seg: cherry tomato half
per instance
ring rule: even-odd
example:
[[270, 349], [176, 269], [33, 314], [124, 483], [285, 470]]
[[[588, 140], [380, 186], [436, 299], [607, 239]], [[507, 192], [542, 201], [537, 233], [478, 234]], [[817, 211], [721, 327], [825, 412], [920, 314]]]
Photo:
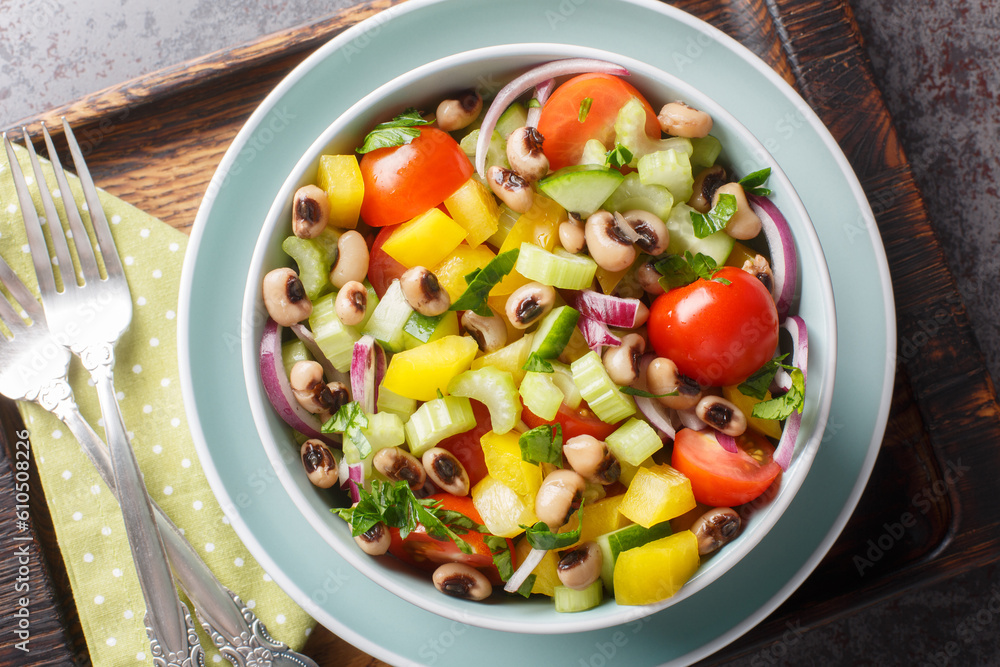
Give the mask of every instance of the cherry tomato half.
[[741, 383], [773, 357], [778, 341], [778, 317], [772, 297], [760, 281], [747, 272], [735, 267], [724, 267], [710, 280], [700, 279], [684, 287], [669, 290], [654, 301], [648, 323], [650, 342], [658, 355], [673, 360], [680, 372], [705, 386], [723, 386]]
[[[543, 107], [537, 128], [544, 138], [543, 149], [553, 171], [566, 166], [578, 164], [582, 155], [584, 144], [591, 139], [598, 139], [609, 149], [613, 147], [615, 121], [619, 110], [633, 97], [638, 98], [647, 109], [646, 131], [649, 136], [659, 138], [661, 131], [655, 113], [649, 103], [635, 88], [618, 77], [597, 73], [589, 73], [580, 75], [566, 81], [555, 90]], [[590, 104], [581, 123], [581, 105], [589, 99]]]
[[550, 421], [543, 420], [525, 407], [522, 412], [522, 419], [529, 428], [535, 428], [540, 425], [557, 423], [561, 425], [563, 442], [578, 435], [589, 435], [600, 440], [604, 440], [618, 428], [618, 424], [608, 424], [597, 417], [583, 401], [577, 409], [569, 408], [565, 403], [561, 404], [555, 418]]
[[420, 135], [407, 144], [374, 150], [363, 155], [359, 164], [365, 188], [360, 217], [369, 225], [379, 227], [401, 223], [440, 204], [466, 182], [473, 172], [472, 164], [459, 145], [449, 134], [432, 127], [420, 127]]
[[437, 446], [451, 452], [464, 466], [470, 478], [470, 487], [474, 487], [488, 472], [485, 462], [485, 458], [481, 443], [481, 437], [491, 430], [491, 420], [488, 408], [478, 400], [470, 400], [476, 421], [476, 426], [469, 430], [444, 439]]
[[381, 228], [374, 241], [369, 254], [369, 267], [367, 277], [373, 288], [381, 300], [392, 281], [399, 278], [406, 271], [406, 267], [382, 250], [382, 246], [398, 225], [393, 225]]
[[763, 436], [749, 431], [735, 439], [741, 451], [734, 453], [728, 452], [720, 445], [711, 431], [696, 431], [686, 428], [677, 432], [674, 442], [671, 465], [690, 479], [695, 499], [700, 503], [717, 507], [730, 507], [747, 503], [761, 495], [771, 484], [781, 471], [780, 467], [772, 460], [774, 448]]
[[[398, 528], [390, 528], [391, 538], [389, 552], [398, 559], [424, 571], [432, 572], [441, 564], [452, 562], [464, 563], [482, 571], [495, 586], [503, 583], [495, 565], [489, 548], [485, 543], [483, 534], [473, 531], [459, 535], [472, 547], [473, 554], [463, 553], [451, 539], [441, 540], [429, 535], [421, 525], [410, 532], [405, 539], [400, 537]], [[428, 497], [441, 501], [442, 508], [462, 513], [481, 525], [481, 517], [474, 507], [470, 497], [459, 497], [446, 493], [439, 493]], [[513, 558], [515, 553], [512, 541], [508, 539], [507, 543]]]

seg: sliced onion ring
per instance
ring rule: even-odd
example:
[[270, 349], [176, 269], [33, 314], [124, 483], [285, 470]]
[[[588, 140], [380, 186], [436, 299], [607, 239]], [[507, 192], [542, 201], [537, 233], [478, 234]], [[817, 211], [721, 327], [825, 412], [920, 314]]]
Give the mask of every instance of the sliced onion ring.
[[505, 591], [511, 593], [516, 593], [524, 582], [531, 574], [540, 562], [548, 550], [532, 548], [504, 586]]
[[[807, 372], [808, 354], [808, 342], [807, 329], [804, 321], [798, 316], [792, 316], [788, 317], [782, 325], [791, 335], [793, 344], [792, 359], [792, 365], [802, 370], [804, 380]], [[793, 411], [787, 418], [777, 447], [774, 453], [773, 460], [785, 471], [790, 464], [801, 424], [801, 414], [797, 411]]]
[[527, 114], [526, 127], [536, 128], [540, 117], [541, 111], [548, 98], [555, 86], [555, 79], [548, 79], [536, 87], [533, 99], [537, 102], [536, 106], [529, 107]]
[[304, 409], [294, 397], [287, 374], [284, 368], [281, 351], [282, 328], [274, 320], [269, 318], [264, 328], [260, 349], [259, 363], [263, 386], [270, 402], [280, 417], [295, 430], [309, 437], [322, 439], [326, 442], [331, 442], [321, 431], [321, 425], [317, 417]]
[[372, 336], [366, 334], [355, 343], [353, 351], [350, 377], [353, 400], [359, 402], [366, 413], [373, 415], [376, 411], [378, 393], [386, 368], [386, 358], [383, 350]]
[[578, 321], [577, 325], [591, 350], [600, 353], [602, 346], [619, 346], [622, 340], [610, 332], [610, 331], [604, 323], [588, 317], [581, 316]]
[[760, 218], [771, 256], [771, 267], [774, 279], [773, 293], [779, 320], [783, 320], [787, 315], [794, 297], [797, 278], [797, 260], [793, 236], [787, 221], [775, 204], [765, 197], [748, 194], [748, 201], [756, 214]]
[[715, 438], [725, 451], [732, 453], [737, 453], [739, 450], [738, 446], [734, 437], [719, 431], [714, 431]]
[[486, 152], [498, 119], [510, 104], [526, 91], [556, 77], [585, 73], [596, 72], [628, 77], [630, 71], [619, 65], [598, 59], [578, 58], [569, 58], [550, 62], [534, 68], [513, 80], [501, 89], [485, 114], [478, 138], [475, 155], [476, 170], [480, 177], [485, 178]]
[[628, 328], [638, 327], [637, 319], [643, 304], [638, 298], [626, 298], [605, 294], [587, 289], [577, 292], [575, 306], [582, 316], [602, 322], [610, 326]]

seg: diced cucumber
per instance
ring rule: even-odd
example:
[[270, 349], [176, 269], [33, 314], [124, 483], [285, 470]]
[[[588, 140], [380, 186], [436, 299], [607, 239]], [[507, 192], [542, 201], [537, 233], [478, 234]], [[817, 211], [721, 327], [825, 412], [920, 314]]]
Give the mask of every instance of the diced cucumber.
[[632, 397], [623, 393], [609, 376], [600, 357], [592, 350], [571, 364], [574, 382], [579, 389], [582, 397], [598, 418], [607, 423], [613, 424], [635, 413], [636, 407]]
[[553, 359], [559, 356], [569, 341], [575, 328], [580, 316], [579, 312], [570, 306], [563, 306], [555, 308], [543, 318], [535, 332], [531, 347], [531, 352], [536, 352], [542, 359]]
[[477, 425], [469, 398], [454, 396], [446, 396], [425, 402], [417, 409], [406, 423], [405, 428], [406, 439], [411, 453], [418, 457], [445, 438], [467, 431]]
[[554, 419], [563, 400], [563, 395], [553, 381], [551, 373], [533, 372], [528, 371], [525, 375], [519, 387], [519, 391], [524, 407], [540, 418], [546, 421]]
[[[493, 165], [509, 168], [509, 163], [506, 156], [506, 140], [495, 129], [487, 149], [486, 164], [487, 169]], [[467, 156], [471, 159], [475, 158], [476, 147], [480, 133], [480, 129], [474, 129], [461, 139], [460, 146]]]
[[485, 404], [490, 413], [492, 430], [496, 433], [502, 434], [511, 431], [520, 419], [521, 409], [517, 387], [511, 373], [491, 366], [487, 366], [478, 369], [466, 371], [456, 376], [449, 382], [447, 390], [450, 395], [475, 399]]
[[552, 253], [532, 243], [525, 242], [521, 244], [515, 268], [524, 277], [540, 283], [562, 289], [579, 290], [587, 288], [592, 284], [597, 268], [596, 262], [587, 255], [570, 253], [562, 248], [556, 248]]
[[[369, 425], [361, 430], [371, 445], [373, 452], [384, 448], [401, 446], [405, 443], [404, 422], [399, 416], [390, 412], [380, 412], [367, 415]], [[345, 441], [351, 439], [346, 437]]]
[[699, 240], [695, 234], [690, 214], [696, 210], [686, 204], [680, 203], [675, 206], [668, 217], [664, 219], [669, 232], [670, 240], [667, 252], [683, 256], [686, 251], [690, 251], [694, 255], [700, 253], [713, 258], [720, 267], [725, 263], [734, 245], [734, 239], [723, 231], [719, 231]]
[[567, 210], [586, 217], [598, 210], [601, 206], [622, 182], [624, 177], [619, 171], [599, 165], [576, 165], [563, 168], [538, 182], [538, 187], [541, 192], [555, 201]]
[[337, 244], [341, 233], [334, 228], [328, 226], [314, 239], [304, 239], [294, 236], [286, 237], [282, 243], [282, 250], [296, 261], [298, 274], [309, 299], [314, 301], [320, 296], [334, 290], [329, 280], [329, 273], [338, 256]]
[[282, 344], [282, 359], [283, 365], [286, 375], [290, 373], [291, 368], [299, 361], [315, 360], [313, 356], [304, 343], [297, 338]]
[[336, 295], [331, 293], [321, 297], [313, 303], [313, 310], [309, 318], [309, 324], [317, 345], [338, 371], [344, 373], [349, 372], [355, 343], [361, 336], [354, 327], [344, 325], [336, 314], [335, 305], [335, 299]]
[[380, 387], [379, 389], [376, 407], [379, 412], [387, 412], [395, 414], [405, 421], [417, 410], [417, 400], [402, 396], [389, 390], [384, 387]]
[[570, 409], [574, 409], [578, 408], [583, 399], [578, 388], [574, 382], [572, 372], [569, 366], [560, 362], [550, 359], [549, 362], [553, 368], [552, 379], [555, 385], [564, 395], [563, 401]]
[[583, 590], [577, 590], [564, 586], [556, 586], [554, 590], [554, 604], [556, 612], [572, 613], [594, 608], [600, 604], [603, 598], [603, 588], [600, 578]]
[[621, 184], [602, 205], [604, 209], [613, 212], [625, 212], [630, 210], [639, 209], [649, 211], [664, 220], [669, 216], [674, 203], [674, 197], [668, 189], [659, 185], [642, 185], [638, 172], [632, 172], [625, 176]]
[[413, 311], [403, 294], [398, 280], [394, 280], [391, 284], [374, 310], [368, 322], [363, 329], [364, 333], [372, 335], [383, 347], [388, 352], [398, 352], [405, 349], [404, 340], [405, 326]]
[[527, 109], [521, 102], [515, 101], [501, 114], [497, 121], [495, 129], [500, 135], [505, 142], [513, 131], [526, 125], [527, 121]]
[[662, 448], [663, 444], [656, 432], [647, 422], [636, 418], [632, 418], [605, 439], [608, 448], [617, 459], [633, 465], [638, 465], [648, 458], [655, 452]]
[[693, 178], [690, 158], [686, 152], [671, 149], [648, 154], [638, 160], [638, 171], [641, 183], [645, 185], [659, 185], [667, 188], [671, 193], [675, 201], [689, 201], [693, 192]]
[[636, 523], [605, 534], [598, 536], [596, 542], [602, 552], [602, 572], [601, 577], [607, 590], [613, 594], [613, 575], [615, 563], [620, 553], [670, 535], [672, 532], [669, 520], [646, 528]]
[[715, 137], [710, 135], [700, 138], [695, 138], [691, 139], [693, 151], [689, 159], [693, 167], [709, 167], [715, 164], [721, 151], [721, 142]]

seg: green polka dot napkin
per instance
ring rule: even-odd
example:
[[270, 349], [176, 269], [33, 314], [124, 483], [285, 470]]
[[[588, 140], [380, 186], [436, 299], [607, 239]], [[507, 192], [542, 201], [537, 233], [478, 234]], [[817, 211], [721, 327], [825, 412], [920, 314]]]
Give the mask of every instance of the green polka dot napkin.
[[[246, 601], [274, 637], [295, 648], [301, 647], [315, 623], [285, 595], [249, 554], [218, 504], [203, 473], [187, 426], [180, 388], [176, 346], [176, 316], [180, 275], [187, 238], [182, 233], [102, 191], [100, 195], [130, 283], [134, 312], [132, 324], [116, 347], [116, 386], [121, 407], [150, 495], [179, 527], [219, 580]], [[34, 404], [20, 403], [20, 411], [31, 434], [32, 449], [93, 664], [118, 666], [153, 664], [142, 620], [145, 609], [117, 503], [62, 422]], [[19, 206], [4, 150], [0, 152], [0, 254], [33, 291], [36, 284]], [[84, 417], [103, 435], [98, 399], [86, 372], [75, 358], [69, 376]], [[17, 146], [18, 160], [36, 198], [36, 211], [41, 209], [26, 150]], [[224, 662], [206, 637], [202, 635], [209, 665]], [[70, 176], [71, 185], [80, 201], [77, 179]]]

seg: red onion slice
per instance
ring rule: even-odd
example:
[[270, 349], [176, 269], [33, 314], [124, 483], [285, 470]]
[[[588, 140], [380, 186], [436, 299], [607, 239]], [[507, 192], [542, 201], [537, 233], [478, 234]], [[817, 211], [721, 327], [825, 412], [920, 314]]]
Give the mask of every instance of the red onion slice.
[[530, 575], [540, 562], [548, 550], [532, 548], [504, 586], [505, 591], [511, 593], [516, 593], [524, 582]]
[[[635, 396], [634, 400], [638, 408], [649, 422], [653, 426], [662, 434], [661, 439], [665, 437], [671, 440], [675, 438], [677, 428], [675, 424], [676, 412], [672, 409], [668, 408], [655, 398], [640, 396]], [[652, 352], [647, 352], [639, 360], [639, 376], [634, 386], [639, 389], [649, 391], [646, 379], [646, 373], [648, 366], [657, 355]]]
[[339, 472], [342, 480], [341, 488], [348, 491], [353, 504], [360, 500], [360, 495], [358, 489], [364, 486], [364, 465], [361, 463], [346, 463], [346, 459], [342, 461]]
[[797, 260], [793, 236], [787, 221], [775, 204], [765, 197], [748, 194], [748, 201], [756, 214], [760, 218], [771, 256], [771, 267], [774, 279], [773, 293], [779, 318], [782, 321], [787, 315], [794, 296], [797, 279]]
[[[792, 365], [802, 370], [804, 380], [807, 372], [808, 354], [808, 341], [807, 328], [804, 321], [798, 316], [789, 316], [782, 325], [792, 336], [793, 349], [792, 354]], [[784, 471], [790, 465], [801, 423], [801, 414], [797, 411], [793, 411], [787, 418], [777, 447], [772, 458]]]
[[638, 326], [644, 305], [639, 299], [618, 297], [586, 289], [578, 292], [574, 306], [579, 310], [582, 316], [602, 322], [610, 326], [632, 328]]
[[734, 437], [715, 430], [714, 434], [716, 439], [725, 451], [732, 453], [737, 453], [739, 450], [736, 441]]
[[372, 336], [366, 334], [355, 343], [352, 358], [350, 377], [353, 400], [359, 402], [366, 413], [374, 414], [376, 410], [378, 391], [386, 369], [386, 360], [385, 353]]
[[690, 428], [693, 430], [700, 431], [709, 428], [707, 424], [695, 414], [693, 407], [692, 409], [677, 410], [676, 413], [683, 428]]
[[270, 402], [277, 413], [289, 426], [309, 437], [319, 438], [327, 442], [331, 442], [321, 431], [321, 425], [317, 417], [304, 409], [294, 397], [283, 363], [281, 351], [281, 328], [274, 320], [269, 318], [265, 326], [261, 341], [259, 363], [263, 386]]
[[481, 177], [485, 178], [485, 166], [487, 149], [498, 119], [511, 103], [528, 90], [556, 77], [593, 72], [597, 72], [622, 76], [629, 76], [629, 71], [619, 65], [602, 60], [582, 58], [571, 58], [549, 62], [537, 67], [514, 79], [500, 90], [487, 111], [484, 117], [477, 143], [475, 157], [476, 170]]
[[578, 321], [577, 326], [581, 331], [590, 349], [600, 354], [601, 348], [606, 345], [611, 346], [619, 346], [622, 340], [610, 332], [604, 323], [581, 315]]

